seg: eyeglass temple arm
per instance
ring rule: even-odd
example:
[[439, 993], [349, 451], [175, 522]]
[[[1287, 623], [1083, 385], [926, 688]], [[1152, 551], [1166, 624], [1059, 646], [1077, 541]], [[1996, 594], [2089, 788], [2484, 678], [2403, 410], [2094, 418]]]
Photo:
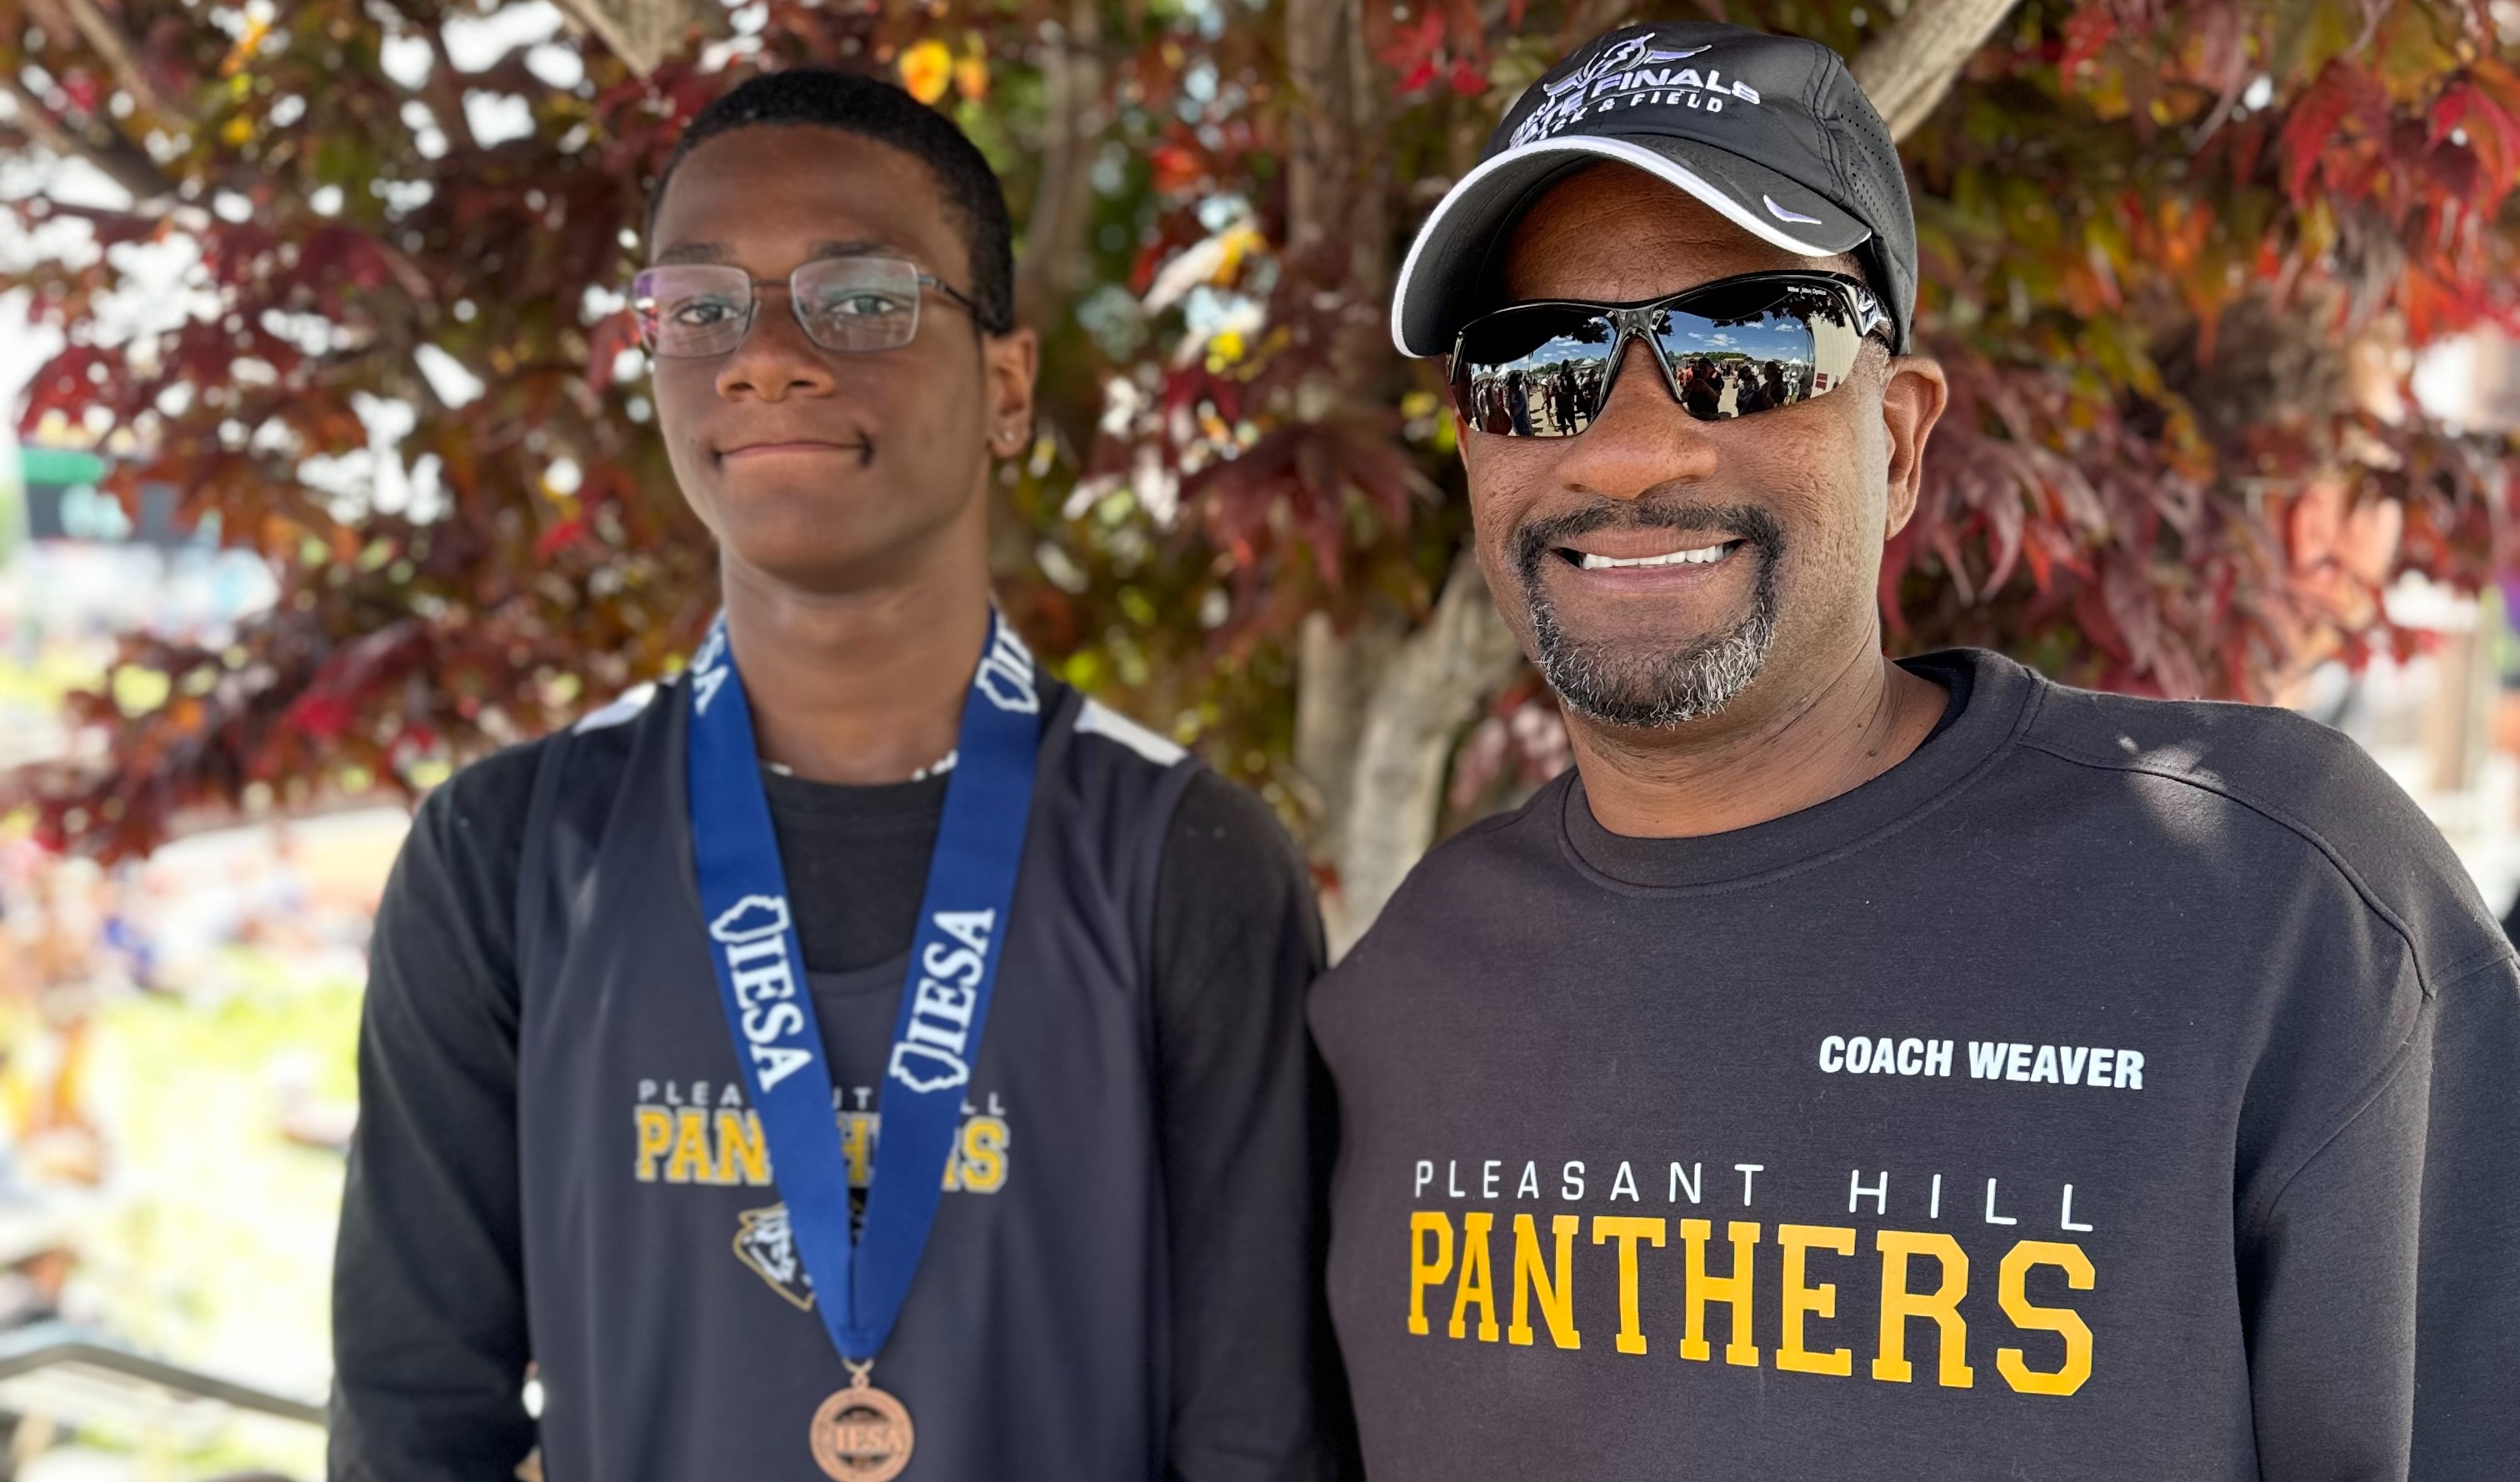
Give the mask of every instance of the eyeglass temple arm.
[[951, 300], [976, 319], [979, 315], [979, 308], [974, 300], [931, 274], [922, 270], [918, 276], [918, 281], [923, 286], [934, 290]]

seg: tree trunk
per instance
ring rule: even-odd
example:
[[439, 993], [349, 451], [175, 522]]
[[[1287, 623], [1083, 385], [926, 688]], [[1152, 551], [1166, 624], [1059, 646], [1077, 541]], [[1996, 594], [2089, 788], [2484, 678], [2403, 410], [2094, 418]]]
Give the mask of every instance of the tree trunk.
[[1348, 92], [1352, 74], [1347, 53], [1356, 46], [1347, 22], [1352, 10], [1347, 0], [1286, 0], [1284, 20], [1288, 81], [1293, 94], [1287, 186], [1289, 250], [1296, 256], [1311, 252], [1333, 237], [1350, 192], [1355, 136], [1348, 127]]
[[1460, 734], [1473, 722], [1484, 699], [1513, 677], [1524, 658], [1517, 642], [1500, 617], [1471, 554], [1460, 556], [1430, 619], [1397, 648], [1382, 666], [1365, 705], [1350, 768], [1350, 805], [1337, 848], [1338, 887], [1325, 900], [1325, 923], [1333, 955], [1341, 955], [1362, 935], [1434, 839], [1448, 761]]
[[[1389, 604], [1371, 605], [1344, 635], [1323, 614], [1307, 620], [1299, 656], [1294, 761], [1305, 786], [1311, 852], [1333, 876], [1325, 911], [1335, 951], [1354, 939], [1432, 838], [1444, 767], [1455, 733], [1468, 721], [1490, 685], [1483, 664], [1502, 629], [1474, 570], [1448, 583], [1433, 618], [1412, 636], [1408, 613]], [[1311, 275], [1347, 304], [1320, 367], [1296, 392], [1298, 416], [1321, 419], [1356, 403], [1387, 400], [1394, 358], [1385, 327], [1393, 265], [1392, 161], [1372, 143], [1381, 138], [1383, 80], [1364, 37], [1364, 0], [1286, 0], [1285, 34], [1293, 108], [1288, 174], [1287, 258], [1293, 271]]]
[[1044, 316], [1066, 302], [1088, 265], [1086, 233], [1092, 210], [1092, 166], [1102, 124], [1098, 112], [1104, 83], [1098, 0], [1071, 0], [1064, 24], [1048, 38], [1044, 56], [1045, 112], [1042, 164], [1026, 226], [1026, 251], [1016, 273], [1015, 305], [1019, 321], [1049, 332]]
[[[1059, 322], [1091, 267], [1089, 233], [1094, 205], [1093, 171], [1097, 150], [1108, 120], [1102, 103], [1105, 78], [1099, 0], [1068, 0], [1064, 22], [1043, 22], [1041, 63], [1044, 98], [1040, 167], [1023, 223], [1023, 251], [1015, 266], [1013, 286], [1015, 321], [1051, 341], [1065, 327]], [[995, 577], [1013, 579], [1032, 565], [1036, 556], [1030, 520], [1016, 516], [1013, 485], [992, 480], [989, 564]], [[1059, 402], [1037, 392], [1033, 433], [1075, 448], [1090, 440], [1094, 421], [1071, 400]]]
[[1398, 612], [1372, 612], [1348, 633], [1340, 633], [1328, 613], [1317, 611], [1307, 616], [1300, 632], [1292, 757], [1305, 787], [1304, 805], [1315, 856], [1335, 866], [1346, 826], [1357, 751], [1374, 683], [1408, 633]]
[[1903, 138], [1931, 114], [1968, 59], [2013, 7], [2013, 0], [1916, 0], [1898, 22], [1868, 45], [1852, 64], [1854, 74], [1885, 120], [1894, 139]]

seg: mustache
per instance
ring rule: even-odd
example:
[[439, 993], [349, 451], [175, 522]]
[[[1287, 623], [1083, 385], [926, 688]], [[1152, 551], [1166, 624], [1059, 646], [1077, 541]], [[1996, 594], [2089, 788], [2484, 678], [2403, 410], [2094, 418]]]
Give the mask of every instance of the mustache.
[[1784, 552], [1783, 526], [1771, 512], [1757, 506], [1599, 500], [1581, 508], [1528, 521], [1517, 527], [1512, 536], [1513, 564], [1526, 582], [1536, 581], [1542, 560], [1552, 552], [1584, 535], [1609, 529], [1678, 529], [1712, 530], [1745, 542], [1762, 557], [1764, 566], [1773, 567]]

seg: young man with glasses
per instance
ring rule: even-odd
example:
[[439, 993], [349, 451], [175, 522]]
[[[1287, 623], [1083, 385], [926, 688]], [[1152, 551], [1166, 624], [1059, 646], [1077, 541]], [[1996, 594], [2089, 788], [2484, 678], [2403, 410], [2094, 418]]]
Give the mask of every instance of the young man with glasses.
[[656, 185], [649, 267], [633, 287], [673, 470], [720, 548], [724, 613], [682, 680], [464, 771], [424, 805], [380, 914], [361, 1053], [363, 1100], [338, 1255], [336, 1479], [506, 1478], [528, 1457], [551, 1479], [1312, 1479], [1341, 1469], [1344, 1399], [1318, 1294], [1322, 1126], [1300, 1012], [1320, 953], [1304, 869], [1267, 810], [1161, 740], [1057, 683], [993, 613], [984, 540], [990, 462], [1029, 446], [1035, 338], [1012, 324], [1010, 227], [995, 176], [946, 118], [870, 78], [789, 71], [744, 83], [696, 117]]
[[1831, 52], [1725, 25], [1678, 24], [1621, 30], [1584, 46], [1526, 94], [1419, 235], [1397, 291], [1395, 336], [1406, 353], [1448, 356], [1480, 556], [1493, 595], [1563, 703], [1577, 767], [1532, 801], [1435, 849], [1312, 1002], [1342, 1114], [1328, 1285], [1375, 1482], [1548, 1477], [2507, 1478], [2520, 1460], [2520, 986], [2510, 951], [2441, 837], [2351, 742], [2280, 710], [2131, 699], [2065, 689], [1985, 651], [1886, 660], [1875, 603], [1882, 545], [1913, 513], [1921, 454], [1947, 396], [1941, 371], [1912, 352], [1915, 237], [1899, 160], [1879, 119]]

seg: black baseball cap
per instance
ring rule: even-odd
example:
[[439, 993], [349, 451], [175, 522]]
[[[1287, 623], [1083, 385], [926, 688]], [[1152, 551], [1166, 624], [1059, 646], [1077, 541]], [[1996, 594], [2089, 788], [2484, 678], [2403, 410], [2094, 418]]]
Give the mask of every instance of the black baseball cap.
[[1422, 227], [1400, 272], [1393, 307], [1393, 339], [1407, 356], [1448, 354], [1463, 323], [1483, 308], [1495, 251], [1525, 210], [1561, 177], [1600, 159], [1622, 161], [1683, 190], [1756, 237], [1802, 256], [1855, 255], [1894, 320], [1896, 352], [1908, 352], [1915, 292], [1915, 233], [1904, 172], [1887, 127], [1835, 52], [1818, 43], [1718, 22], [1630, 25], [1581, 46], [1521, 95], [1491, 137], [1480, 162], [1444, 197]]

